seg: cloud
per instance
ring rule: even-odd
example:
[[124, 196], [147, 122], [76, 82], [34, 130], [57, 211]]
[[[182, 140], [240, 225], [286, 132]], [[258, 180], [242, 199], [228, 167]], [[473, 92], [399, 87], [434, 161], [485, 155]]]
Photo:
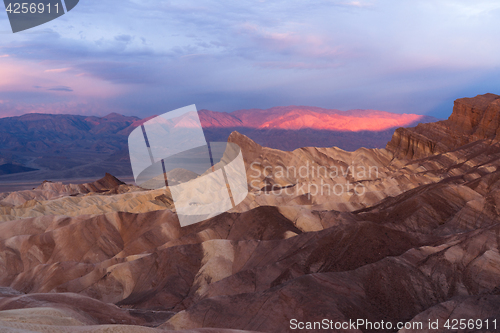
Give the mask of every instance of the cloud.
[[340, 66], [332, 63], [316, 63], [294, 62], [273, 61], [269, 62], [262, 62], [256, 63], [256, 66], [263, 68], [273, 69], [282, 69], [286, 70], [290, 69], [305, 70], [315, 70], [333, 68]]
[[100, 116], [108, 114], [111, 112], [115, 112], [120, 111], [102, 100], [98, 100], [97, 103], [92, 102], [60, 101], [56, 102], [52, 101], [48, 101], [32, 103], [28, 102], [20, 102], [4, 101], [4, 103], [0, 103], [0, 117], [4, 117], [19, 116], [28, 113], [40, 113], [63, 114], [92, 115]]
[[129, 43], [132, 39], [133, 38], [129, 35], [117, 35], [119, 36], [115, 36], [114, 39], [119, 42], [122, 42]]
[[71, 69], [69, 68], [61, 68], [59, 69], [50, 69], [43, 71], [46, 73], [60, 73], [65, 72]]
[[338, 3], [339, 5], [356, 7], [361, 8], [365, 7], [369, 7], [373, 6], [373, 4], [368, 2], [360, 1], [348, 1], [344, 2], [340, 2]]
[[[349, 109], [368, 108], [411, 113], [425, 113], [452, 99], [475, 93], [479, 86], [486, 91], [497, 92], [500, 79], [488, 74], [500, 68], [498, 36], [500, 12], [496, 1], [478, 0], [477, 7], [464, 0], [439, 2], [428, 0], [411, 2], [380, 0], [376, 1], [322, 0], [296, 1], [281, 0], [267, 1], [244, 0], [229, 2], [210, 0], [161, 1], [151, 0], [110, 0], [97, 2], [81, 2], [77, 11], [25, 33], [1, 35], [0, 52], [11, 57], [0, 57], [0, 99], [12, 101], [9, 107], [29, 110], [39, 104], [52, 111], [68, 106], [67, 112], [109, 113], [106, 108], [130, 115], [147, 116], [197, 102], [199, 107], [227, 111], [244, 108], [297, 104]], [[73, 90], [72, 94], [54, 93], [59, 86]], [[89, 100], [94, 100], [101, 104], [85, 104]], [[466, 14], [472, 5], [473, 15]], [[9, 23], [0, 19], [0, 25]], [[478, 86], [477, 80], [486, 80]]]
[[69, 88], [71, 87], [63, 86], [55, 86], [57, 87], [53, 87], [46, 90], [52, 91], [56, 91], [69, 92], [73, 92], [73, 89]]
[[109, 83], [91, 76], [76, 77], [72, 71], [67, 71], [52, 73], [44, 72], [48, 69], [54, 69], [49, 63], [14, 57], [0, 60], [0, 99], [8, 102], [4, 103], [0, 109], [0, 117], [11, 115], [19, 115], [33, 111], [51, 113], [69, 113], [73, 114], [84, 113], [102, 115], [112, 109], [116, 112], [124, 111], [109, 103], [113, 97], [124, 93], [119, 85]]
[[263, 31], [262, 29], [254, 27], [244, 27], [245, 33], [249, 35], [251, 41], [255, 43], [255, 49], [261, 51], [266, 50], [273, 55], [280, 54], [288, 58], [293, 57], [303, 57], [312, 60], [315, 58], [332, 58], [341, 55], [341, 46], [330, 40], [326, 36], [293, 32], [275, 32]]

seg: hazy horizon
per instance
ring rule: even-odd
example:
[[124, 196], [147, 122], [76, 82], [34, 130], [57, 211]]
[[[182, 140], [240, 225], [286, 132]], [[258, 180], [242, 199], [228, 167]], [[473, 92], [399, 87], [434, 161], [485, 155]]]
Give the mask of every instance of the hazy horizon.
[[[205, 109], [207, 108], [198, 109], [198, 111], [204, 111], [204, 110], [216, 112], [227, 113], [232, 113], [240, 111], [265, 110], [264, 111], [270, 110], [276, 108], [288, 108], [292, 107], [301, 108], [317, 108], [325, 110], [334, 111], [338, 111], [347, 113], [353, 111], [366, 111], [387, 112], [393, 114], [403, 114], [389, 111], [372, 109], [362, 109], [358, 108], [350, 109], [324, 108], [319, 106], [309, 105], [279, 105], [263, 109], [248, 107], [250, 108], [222, 111], [223, 110]], [[135, 117], [141, 119], [149, 118], [147, 117], [143, 118], [139, 116], [132, 114], [125, 114], [118, 112], [114, 111], [97, 115], [90, 115], [74, 113], [53, 113], [36, 111], [13, 115], [6, 115], [0, 114], [0, 119], [4, 118], [17, 117], [33, 114], [60, 115], [92, 116], [103, 118], [113, 114], [117, 114], [122, 116], [131, 117]], [[446, 118], [438, 118], [431, 115], [426, 114], [412, 113], [407, 114], [412, 114], [426, 116], [430, 116], [436, 118], [438, 121]], [[453, 113], [452, 112], [452, 105], [451, 105], [449, 114]], [[151, 115], [148, 117], [154, 116], [158, 116], [156, 115]]]

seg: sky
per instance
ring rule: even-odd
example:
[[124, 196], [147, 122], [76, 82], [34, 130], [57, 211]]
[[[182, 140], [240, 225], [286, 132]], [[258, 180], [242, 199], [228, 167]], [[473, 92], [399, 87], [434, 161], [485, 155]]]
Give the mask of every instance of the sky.
[[13, 34], [5, 11], [0, 11], [0, 118], [34, 112], [97, 115], [104, 115], [114, 112], [143, 118], [193, 104], [202, 109], [228, 112], [241, 109], [294, 105], [313, 106], [336, 109], [374, 109], [400, 113], [428, 114], [443, 119], [451, 114], [454, 99], [491, 92], [500, 94], [500, 0], [417, 0], [411, 1], [391, 0], [240, 0], [236, 1], [194, 0], [108, 0], [102, 1], [80, 0], [79, 5], [62, 17], [33, 29]]

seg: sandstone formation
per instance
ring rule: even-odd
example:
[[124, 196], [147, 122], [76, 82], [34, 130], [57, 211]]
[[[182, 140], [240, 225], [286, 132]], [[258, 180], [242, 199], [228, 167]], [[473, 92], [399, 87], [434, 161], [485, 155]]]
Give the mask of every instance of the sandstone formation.
[[10, 207], [19, 206], [29, 202], [33, 206], [34, 201], [39, 201], [52, 200], [64, 197], [73, 196], [81, 196], [89, 194], [96, 194], [107, 195], [118, 194], [143, 190], [134, 186], [129, 186], [108, 173], [104, 177], [94, 182], [81, 184], [64, 184], [60, 182], [52, 182], [46, 181], [32, 190], [28, 190], [13, 192], [8, 192], [0, 193], [0, 207]]
[[[244, 153], [249, 189], [248, 197], [232, 210], [200, 223], [181, 228], [175, 213], [175, 205], [167, 189], [148, 191], [121, 182], [109, 175], [96, 183], [80, 185], [45, 183], [35, 190], [4, 195], [0, 203], [0, 332], [165, 332], [179, 330], [191, 332], [292, 332], [289, 321], [318, 322], [326, 318], [335, 322], [363, 319], [373, 322], [414, 323], [450, 319], [492, 320], [499, 317], [500, 293], [500, 145], [496, 134], [500, 127], [496, 120], [499, 97], [494, 94], [456, 101], [453, 115], [446, 121], [398, 131], [412, 136], [410, 147], [395, 135], [387, 149], [358, 149], [352, 153], [336, 148], [302, 148], [287, 152], [261, 146], [242, 134], [232, 133], [228, 141], [238, 143]], [[347, 185], [352, 187], [341, 193], [316, 190]], [[375, 330], [362, 326], [352, 332], [371, 332]], [[477, 327], [468, 331], [487, 332], [496, 330]], [[426, 331], [401, 328], [400, 332]], [[375, 331], [395, 332], [394, 327]], [[443, 133], [450, 133], [448, 141], [441, 137]], [[441, 326], [431, 332], [446, 332]]]
[[398, 128], [395, 132], [392, 139], [387, 145], [387, 149], [395, 153], [398, 158], [421, 158], [450, 151], [471, 142], [479, 140], [493, 140], [498, 141], [500, 137], [500, 96], [493, 94], [486, 94], [477, 96], [473, 98], [464, 98], [456, 100], [454, 106], [452, 115], [447, 120], [431, 123], [421, 124], [412, 128]]

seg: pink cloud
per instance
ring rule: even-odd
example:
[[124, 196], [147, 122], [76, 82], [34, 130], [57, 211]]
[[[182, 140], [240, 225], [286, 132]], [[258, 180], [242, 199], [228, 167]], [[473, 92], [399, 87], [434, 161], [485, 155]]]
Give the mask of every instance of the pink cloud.
[[[128, 88], [102, 80], [91, 75], [78, 76], [73, 73], [67, 68], [56, 69], [48, 68], [44, 64], [10, 58], [3, 58], [0, 63], [0, 92], [35, 92], [40, 93], [41, 87], [44, 91], [56, 87], [70, 87], [74, 92], [76, 97], [87, 98], [106, 98], [116, 96], [125, 92]], [[60, 93], [56, 90], [46, 91], [51, 94], [55, 94]]]
[[65, 72], [71, 69], [69, 68], [61, 68], [59, 69], [50, 69], [43, 71], [46, 73], [60, 73]]
[[[348, 55], [348, 53], [343, 45], [333, 42], [331, 38], [320, 34], [304, 33], [299, 33], [291, 31], [285, 32], [269, 32], [257, 26], [249, 24], [244, 24], [241, 28], [240, 32], [249, 35], [256, 45], [256, 49], [264, 49], [270, 52], [270, 56], [274, 53], [280, 53], [285, 54], [289, 57], [309, 58], [310, 63], [320, 58], [326, 61]], [[305, 66], [306, 69], [312, 66]], [[295, 61], [296, 63], [305, 61]]]
[[362, 7], [368, 7], [372, 5], [369, 3], [364, 2], [360, 1], [346, 1], [348, 2], [344, 2], [338, 3], [345, 6]]
[[111, 106], [104, 100], [82, 101], [81, 100], [77, 101], [45, 103], [30, 103], [3, 101], [6, 103], [0, 103], [0, 118], [6, 117], [19, 116], [24, 114], [33, 113], [64, 114], [89, 115], [102, 116], [113, 112], [120, 113], [125, 113], [121, 109]]
[[[107, 100], [127, 93], [132, 89], [128, 86], [116, 84], [100, 79], [90, 75], [78, 76], [68, 68], [54, 69], [43, 63], [21, 60], [10, 57], [2, 57], [0, 61], [0, 96], [4, 98], [0, 104], [0, 117], [14, 116], [29, 113], [50, 113], [102, 115], [112, 112], [108, 106]], [[36, 102], [26, 102], [26, 97], [11, 98], [7, 96], [30, 96], [30, 99]], [[113, 110], [118, 113], [123, 110]], [[40, 100], [39, 104], [35, 100]]]
[[272, 61], [271, 61], [266, 62], [260, 62], [255, 64], [259, 67], [266, 68], [289, 69], [318, 69], [335, 68], [340, 66], [339, 64], [331, 63], [323, 63], [325, 62], [319, 63], [297, 62]]

